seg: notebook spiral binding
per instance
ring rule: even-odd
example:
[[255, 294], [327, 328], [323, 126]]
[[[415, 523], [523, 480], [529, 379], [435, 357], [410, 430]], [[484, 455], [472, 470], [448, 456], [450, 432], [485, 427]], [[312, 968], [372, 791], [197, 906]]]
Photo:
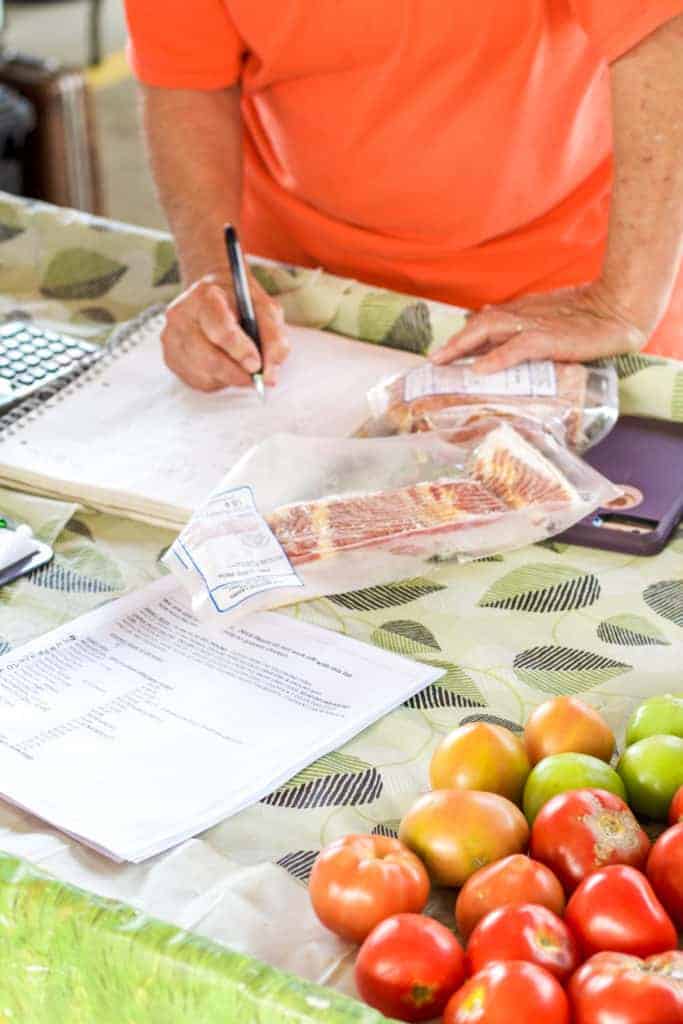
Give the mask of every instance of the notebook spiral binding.
[[150, 332], [161, 327], [166, 306], [158, 303], [132, 319], [121, 324], [114, 330], [100, 352], [87, 359], [77, 370], [72, 371], [38, 391], [0, 416], [0, 442], [19, 432], [28, 424], [98, 377], [116, 360], [142, 342]]

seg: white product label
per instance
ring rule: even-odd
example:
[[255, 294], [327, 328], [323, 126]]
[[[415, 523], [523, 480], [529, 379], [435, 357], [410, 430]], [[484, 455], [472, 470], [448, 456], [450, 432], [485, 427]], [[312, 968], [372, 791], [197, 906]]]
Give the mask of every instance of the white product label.
[[557, 387], [555, 364], [551, 361], [525, 362], [506, 370], [486, 375], [472, 372], [470, 361], [444, 366], [436, 366], [428, 363], [407, 373], [404, 384], [404, 399], [407, 403], [430, 395], [473, 395], [519, 397], [556, 397]]
[[186, 572], [192, 572], [202, 580], [217, 611], [227, 613], [257, 594], [270, 590], [304, 586], [289, 561], [282, 547], [267, 523], [257, 510], [251, 488], [242, 486], [215, 494], [194, 516], [173, 545], [172, 553]]

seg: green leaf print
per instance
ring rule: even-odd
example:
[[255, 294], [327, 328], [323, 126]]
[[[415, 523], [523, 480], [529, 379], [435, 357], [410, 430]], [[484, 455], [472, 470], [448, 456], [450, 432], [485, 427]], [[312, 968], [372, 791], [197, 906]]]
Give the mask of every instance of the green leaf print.
[[420, 577], [400, 582], [370, 587], [356, 591], [332, 595], [329, 599], [334, 603], [350, 610], [371, 610], [399, 606], [413, 601], [430, 594], [446, 589], [446, 587]]
[[600, 623], [597, 630], [598, 637], [605, 643], [628, 646], [669, 645], [670, 643], [658, 627], [641, 616], [628, 614], [621, 614], [609, 618]]
[[12, 203], [6, 202], [0, 202], [0, 242], [9, 241], [25, 231], [26, 229], [16, 208]]
[[389, 347], [421, 354], [427, 354], [433, 340], [430, 312], [425, 302], [417, 302], [405, 308], [398, 318], [382, 340], [382, 344]]
[[47, 297], [63, 300], [89, 299], [98, 298], [106, 294], [127, 271], [127, 266], [95, 251], [78, 248], [59, 250], [49, 263], [40, 291]]
[[671, 580], [654, 583], [647, 587], [643, 593], [643, 597], [646, 603], [655, 613], [683, 628], [683, 580]]
[[158, 287], [180, 283], [180, 274], [174, 244], [166, 239], [157, 243], [154, 253], [153, 286]]
[[440, 646], [433, 635], [427, 627], [418, 622], [411, 620], [396, 620], [383, 623], [372, 635], [372, 642], [386, 650], [408, 656], [415, 656], [433, 650], [440, 650]]
[[631, 670], [632, 666], [587, 651], [550, 645], [534, 647], [521, 652], [515, 657], [513, 665], [515, 673], [520, 681], [537, 690], [554, 695], [574, 694], [584, 692], [602, 684], [613, 678]]
[[423, 354], [428, 350], [433, 338], [429, 309], [426, 303], [386, 291], [369, 291], [363, 297], [358, 308], [358, 337], [370, 342], [378, 342], [386, 346]]
[[448, 661], [424, 656], [417, 659], [424, 664], [444, 669], [445, 673], [441, 678], [408, 700], [405, 706], [423, 709], [441, 707], [459, 707], [463, 708], [484, 707], [487, 703], [485, 697], [469, 674], [459, 666]]
[[673, 384], [671, 412], [671, 419], [676, 422], [683, 422], [683, 371], [679, 371], [675, 376]]
[[383, 788], [381, 776], [377, 770], [356, 757], [339, 753], [333, 753], [325, 756], [298, 774], [273, 793], [261, 800], [266, 805], [296, 809], [336, 806], [351, 806], [372, 802], [380, 796]]
[[638, 354], [626, 354], [616, 357], [614, 363], [619, 380], [627, 378], [652, 366], [667, 362], [664, 359], [653, 356], [649, 356]]
[[509, 572], [496, 581], [478, 602], [478, 606], [527, 612], [542, 613], [580, 609], [594, 604], [600, 597], [601, 589], [597, 577], [577, 568], [551, 563], [532, 563]]

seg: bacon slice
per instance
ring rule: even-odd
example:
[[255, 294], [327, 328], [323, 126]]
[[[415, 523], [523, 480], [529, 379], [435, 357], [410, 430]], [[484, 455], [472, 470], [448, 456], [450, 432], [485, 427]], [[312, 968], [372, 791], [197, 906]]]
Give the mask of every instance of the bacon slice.
[[470, 470], [473, 477], [513, 509], [542, 505], [554, 506], [581, 503], [579, 495], [564, 475], [542, 453], [539, 449], [529, 443], [516, 431], [505, 423], [490, 432], [476, 448], [471, 463]]
[[503, 418], [521, 414], [538, 420], [542, 423], [554, 420], [564, 423], [568, 445], [576, 448], [582, 441], [583, 414], [587, 398], [588, 369], [581, 364], [555, 363], [557, 397], [540, 398], [531, 396], [483, 395], [456, 393], [425, 395], [407, 402], [404, 396], [405, 375], [398, 376], [387, 386], [387, 406], [384, 423], [390, 433], [411, 433], [431, 430], [436, 425], [430, 420], [434, 415], [449, 409], [477, 406], [479, 411], [474, 416], [493, 415]]
[[334, 497], [282, 506], [269, 516], [268, 522], [292, 562], [298, 564], [329, 557], [340, 552], [442, 532], [448, 532], [478, 523], [491, 522], [506, 511], [506, 505], [490, 491], [476, 482], [468, 480], [439, 480], [434, 482], [426, 482], [391, 491], [354, 496]]

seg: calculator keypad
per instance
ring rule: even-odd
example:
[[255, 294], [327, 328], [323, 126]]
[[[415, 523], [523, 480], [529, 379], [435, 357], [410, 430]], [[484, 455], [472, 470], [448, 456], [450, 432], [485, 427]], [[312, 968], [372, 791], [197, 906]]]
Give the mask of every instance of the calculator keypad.
[[44, 386], [51, 379], [78, 368], [84, 360], [100, 351], [99, 346], [73, 338], [62, 337], [49, 330], [43, 330], [33, 325], [18, 321], [0, 325], [0, 378], [2, 385], [0, 392], [11, 395], [17, 392], [25, 392], [33, 387]]

